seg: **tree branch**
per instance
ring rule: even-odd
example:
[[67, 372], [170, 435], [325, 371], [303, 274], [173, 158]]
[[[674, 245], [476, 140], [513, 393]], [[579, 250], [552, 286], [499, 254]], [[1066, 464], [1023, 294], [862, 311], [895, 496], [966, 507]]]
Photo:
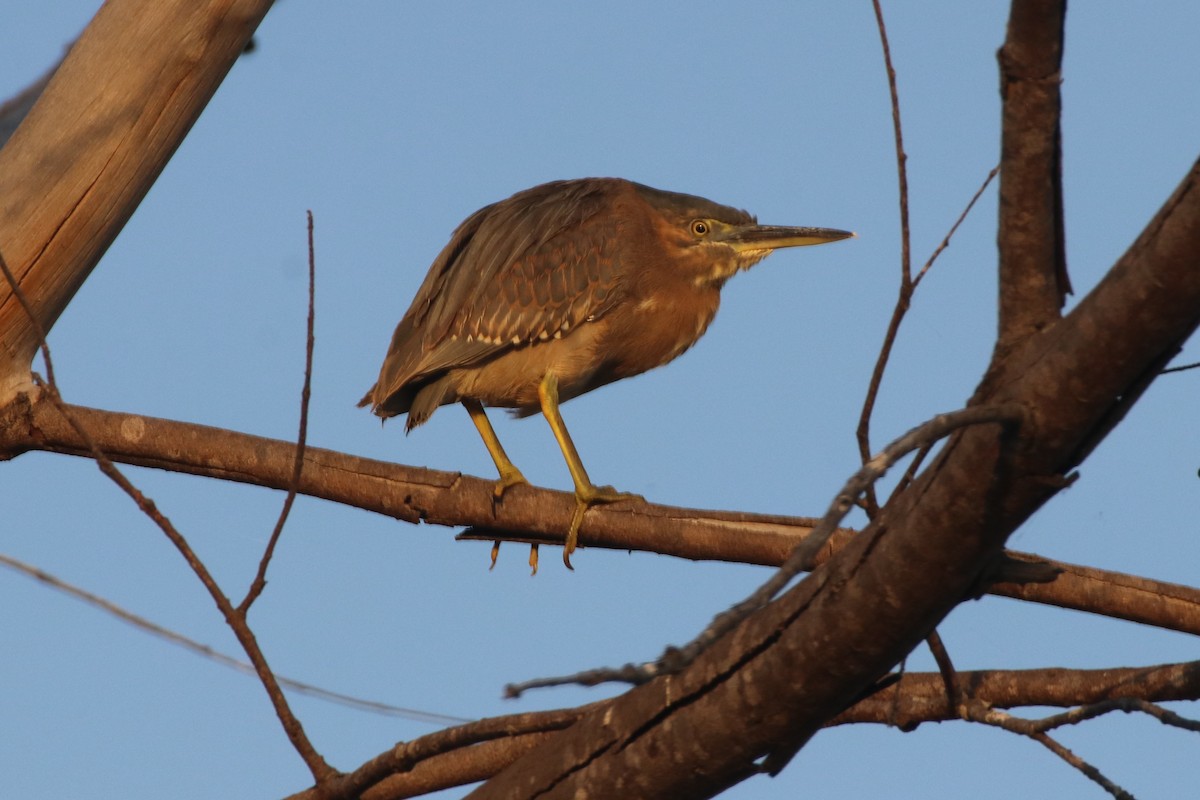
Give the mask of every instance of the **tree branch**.
[[[1082, 706], [1124, 698], [1158, 702], [1191, 700], [1200, 697], [1200, 661], [1141, 667], [1083, 670], [1052, 668], [1022, 670], [986, 670], [957, 672], [958, 681], [966, 695], [993, 708]], [[926, 673], [905, 673], [900, 680], [862, 700], [830, 720], [829, 726], [860, 723], [893, 725], [909, 732], [921, 724], [961, 719], [960, 711], [949, 702], [941, 673]]]
[[[270, 0], [206, 0], [111, 0], [105, 3], [50, 80], [44, 91], [0, 153], [0, 246], [44, 329], [49, 330], [151, 186], [212, 95], [270, 7]], [[11, 398], [17, 388], [28, 385], [28, 369], [37, 347], [37, 336], [7, 284], [0, 286], [0, 404]]]
[[[488, 779], [537, 746], [546, 743], [555, 731], [567, 729], [585, 714], [610, 707], [612, 701], [602, 701], [590, 706], [493, 718], [440, 731], [415, 740], [399, 743], [353, 772], [323, 785], [323, 800], [339, 800], [360, 795], [367, 800], [396, 800]], [[957, 673], [960, 683], [978, 704], [990, 708], [1045, 707], [1068, 708], [1114, 702], [1151, 713], [1143, 704], [1200, 698], [1200, 663], [1191, 662], [1144, 667], [1090, 670], [1049, 669], [968, 671]], [[909, 733], [924, 723], [961, 720], [961, 713], [948, 701], [941, 673], [907, 673], [885, 688], [871, 694], [829, 721], [826, 727], [854, 724], [883, 724]], [[315, 788], [291, 796], [288, 800], [318, 800]], [[1164, 721], [1192, 729], [1186, 720], [1181, 724], [1172, 719]]]
[[[561, 545], [574, 503], [573, 494], [521, 485], [508, 491], [502, 503], [492, 504], [492, 480], [377, 461], [308, 446], [298, 492], [411, 522], [478, 528], [464, 538]], [[809, 518], [689, 509], [640, 503], [624, 507], [598, 506], [590, 511], [581, 534], [581, 543], [589, 547], [650, 552], [690, 559], [779, 566], [801, 538], [808, 536], [817, 520]], [[250, 484], [287, 491], [294, 471], [295, 444], [201, 425], [67, 405], [71, 412], [112, 461]], [[1200, 635], [1200, 589], [1040, 558], [1033, 554], [1009, 553], [1010, 557], [1060, 573], [1051, 583], [1014, 580], [991, 585], [989, 593], [1112, 617]], [[0, 411], [0, 458], [10, 458], [31, 449], [88, 457], [86, 445], [50, 403], [22, 397]], [[816, 557], [818, 565], [846, 546], [856, 531], [842, 528]], [[1002, 568], [995, 579], [1006, 581], [1009, 574]]]
[[999, 196], [999, 333], [996, 347], [1003, 349], [1055, 322], [1070, 287], [1066, 269], [1061, 177], [1060, 89], [1066, 0], [1015, 0], [1012, 5], [1006, 41], [998, 54], [1001, 72], [1002, 120], [1001, 161], [1003, 165]]
[[1000, 552], [1007, 537], [1066, 483], [1063, 477], [1108, 430], [1104, 423], [1144, 389], [1146, 378], [1200, 324], [1200, 192], [1195, 167], [1130, 250], [1072, 313], [1040, 336], [1028, 336], [1008, 355], [1001, 349], [971, 404], [1024, 406], [1029, 421], [1015, 433], [986, 424], [955, 433], [921, 475], [848, 545], [793, 589], [749, 619], [682, 672], [657, 679], [620, 696], [603, 715], [591, 714], [472, 793], [474, 798], [572, 797], [577, 790], [600, 796], [709, 797], [752, 773], [781, 769], [797, 748], [902, 658], [966, 596]]

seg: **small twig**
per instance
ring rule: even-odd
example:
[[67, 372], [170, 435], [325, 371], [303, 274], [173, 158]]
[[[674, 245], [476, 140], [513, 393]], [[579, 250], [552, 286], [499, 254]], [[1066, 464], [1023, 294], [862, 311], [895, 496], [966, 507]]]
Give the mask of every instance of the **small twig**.
[[947, 650], [938, 632], [934, 629], [925, 640], [934, 658], [946, 689], [948, 704], [955, 709], [961, 709], [964, 704], [964, 698], [955, 668]]
[[[134, 501], [138, 508], [158, 526], [180, 553], [209, 593], [250, 659], [273, 705], [286, 734], [318, 783], [327, 780], [336, 774], [307, 738], [299, 721], [293, 714], [279, 685], [243, 616], [234, 607], [188, 542], [164, 514], [158, 510], [154, 502], [132, 484], [99, 447], [88, 431], [78, 422], [62, 400], [55, 383], [45, 381], [35, 373], [34, 382], [84, 443], [100, 470]], [[7, 265], [0, 255], [0, 266], [22, 308], [30, 315], [31, 324], [37, 334], [49, 378], [53, 378], [52, 362], [44, 330]]]
[[[244, 674], [255, 675], [252, 663], [234, 658], [215, 649], [138, 615], [104, 598], [61, 579], [39, 568], [4, 554], [0, 554], [0, 564], [33, 578], [45, 585], [82, 601], [138, 629]], [[367, 712], [437, 724], [460, 724], [470, 721], [464, 718], [407, 708], [339, 693], [297, 680], [277, 675], [280, 685], [295, 692], [339, 705]]]
[[1200, 368], [1200, 362], [1196, 362], [1192, 363], [1163, 369], [1159, 372], [1159, 375], [1163, 375], [1171, 373], [1186, 371], [1198, 368]]
[[951, 227], [942, 241], [936, 248], [915, 277], [912, 282], [914, 290], [944, 250], [947, 249], [953, 236], [969, 214], [974, 206], [1000, 171], [1000, 166], [998, 165], [990, 170], [988, 174]]
[[[907, 156], [905, 152], [896, 74], [892, 60], [886, 26], [880, 0], [872, 0], [885, 66], [891, 106], [897, 169], [901, 242], [901, 280], [896, 303], [871, 375], [861, 411], [856, 434], [861, 459], [865, 464], [871, 457], [870, 427], [873, 411], [901, 324], [910, 307], [913, 294], [923, 278], [943, 251], [949, 246], [950, 240], [999, 171], [999, 166], [992, 169], [937, 248], [914, 279], [911, 264], [911, 235], [907, 170]], [[860, 504], [871, 520], [880, 511], [875, 486], [867, 486]]]
[[747, 598], [715, 617], [708, 627], [690, 643], [680, 648], [668, 647], [657, 661], [636, 665], [628, 664], [616, 669], [592, 669], [571, 676], [539, 679], [505, 686], [505, 697], [518, 697], [527, 689], [582, 683], [589, 685], [611, 681], [635, 684], [644, 683], [661, 674], [678, 672], [692, 662], [712, 644], [773, 599], [801, 572], [811, 568], [814, 557], [823, 549], [842, 519], [854, 506], [855, 500], [897, 460], [928, 442], [936, 441], [963, 427], [992, 423], [1019, 424], [1024, 417], [1024, 410], [1015, 404], [969, 408], [937, 416], [911, 430], [873, 457], [851, 477], [834, 499], [825, 515], [811, 533], [796, 546], [775, 574]]
[[1046, 734], [1038, 733], [1029, 737], [1044, 746], [1067, 763], [1081, 772], [1084, 776], [1093, 781], [1118, 800], [1136, 800], [1133, 795], [1103, 775], [1098, 769]]
[[[882, 381], [900, 326], [910, 307], [912, 297], [918, 285], [944, 250], [949, 246], [951, 239], [999, 171], [998, 165], [991, 170], [950, 228], [946, 235], [924, 264], [915, 278], [909, 279], [910, 269], [905, 263], [902, 268], [902, 278], [898, 297], [869, 384], [860, 417], [857, 435], [861, 454], [865, 462], [870, 449], [870, 420]], [[891, 498], [897, 497], [908, 484], [930, 449], [925, 447], [918, 455], [892, 493]], [[870, 519], [879, 510], [873, 487], [865, 495], [862, 505]]]
[[[870, 423], [883, 375], [900, 323], [909, 305], [914, 285], [911, 275], [911, 244], [907, 172], [897, 84], [883, 12], [879, 0], [872, 0], [883, 54], [891, 104], [898, 179], [899, 207], [901, 235], [901, 284], [898, 300], [868, 386], [856, 433], [861, 458], [864, 464], [871, 458]], [[869, 518], [873, 518], [879, 509], [874, 487], [870, 486], [864, 496], [864, 508]]]
[[[1040, 722], [1017, 717], [1007, 713], [988, 708], [981, 703], [968, 703], [964, 708], [964, 719], [999, 728], [1032, 739], [1045, 747], [1119, 800], [1135, 800], [1134, 796], [1106, 777], [1093, 765], [1089, 763], [1048, 735], [1043, 728]], [[1108, 705], [1107, 701], [1096, 706]]]
[[1031, 722], [1031, 729], [1036, 732], [1047, 732], [1063, 726], [1074, 725], [1116, 711], [1127, 713], [1142, 712], [1154, 717], [1165, 725], [1195, 732], [1200, 732], [1200, 721], [1191, 720], [1144, 699], [1129, 697], [1121, 697], [1085, 705]]
[[967, 702], [962, 707], [963, 719], [1000, 728], [1029, 738], [1043, 745], [1115, 797], [1124, 800], [1133, 800], [1133, 795], [1107, 778], [1095, 767], [1050, 737], [1047, 732], [1064, 726], [1077, 724], [1116, 711], [1130, 713], [1139, 711], [1155, 717], [1164, 724], [1200, 733], [1200, 721], [1188, 719], [1141, 698], [1125, 697], [1105, 700], [1071, 709], [1065, 712], [1034, 720], [1026, 719], [993, 709], [980, 702]]
[[1136, 709], [1156, 718], [1162, 724], [1194, 732], [1200, 733], [1200, 721], [1184, 717], [1149, 701], [1138, 699], [1125, 700], [1130, 706], [1136, 706]]
[[880, 40], [886, 71], [892, 115], [894, 140], [897, 164], [901, 231], [901, 261], [902, 283], [911, 286], [911, 244], [909, 210], [909, 198], [906, 163], [907, 157], [904, 147], [896, 74], [891, 56], [889, 41], [880, 0], [872, 0], [873, 8], [879, 30]]
[[259, 564], [258, 570], [245, 597], [237, 608], [243, 616], [266, 587], [266, 572], [297, 495], [305, 456], [315, 338], [314, 334], [315, 312], [315, 255], [313, 229], [313, 215], [310, 209], [307, 213], [308, 255], [308, 304], [305, 371], [301, 399], [299, 424], [293, 473], [281, 511]]

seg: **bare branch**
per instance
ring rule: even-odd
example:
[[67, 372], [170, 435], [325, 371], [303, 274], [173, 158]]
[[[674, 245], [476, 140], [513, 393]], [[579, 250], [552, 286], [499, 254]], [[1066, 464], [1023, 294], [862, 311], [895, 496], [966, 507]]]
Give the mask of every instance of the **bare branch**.
[[[522, 543], [562, 544], [573, 504], [572, 494], [520, 485], [507, 492], [502, 503], [492, 503], [492, 480], [371, 460], [310, 446], [306, 450], [300, 493], [409, 521], [477, 528], [480, 540], [503, 539]], [[591, 547], [659, 553], [694, 560], [716, 560], [778, 567], [801, 539], [810, 536], [817, 519], [640, 504], [623, 507], [604, 506], [591, 509], [580, 542]], [[68, 405], [108, 457], [116, 461], [286, 490], [293, 470], [295, 444], [206, 426]], [[1015, 559], [1048, 565], [1060, 575], [1051, 583], [1010, 582], [992, 585], [990, 593], [1108, 616], [1200, 635], [1200, 591], [1189, 587], [1044, 559], [1031, 554], [1009, 553]], [[0, 409], [0, 459], [32, 448], [87, 457], [87, 447], [50, 402], [30, 402], [27, 398]], [[821, 563], [848, 543], [856, 531], [842, 528], [815, 560]]]
[[307, 212], [308, 254], [308, 310], [306, 326], [306, 352], [304, 376], [300, 405], [299, 425], [293, 471], [290, 478], [284, 503], [260, 562], [257, 572], [245, 597], [238, 607], [238, 611], [244, 616], [255, 599], [261, 594], [266, 584], [266, 571], [297, 494], [304, 463], [304, 456], [307, 443], [308, 413], [311, 396], [311, 385], [315, 336], [315, 253], [313, 237], [313, 216], [311, 210]]
[[308, 740], [299, 721], [291, 711], [279, 685], [244, 618], [231, 603], [206, 567], [192, 549], [186, 539], [157, 507], [155, 503], [132, 484], [103, 453], [80, 424], [60, 401], [55, 387], [46, 385], [45, 396], [54, 403], [76, 432], [87, 444], [100, 470], [134, 501], [138, 508], [158, 526], [180, 553], [209, 593], [250, 659], [274, 707], [281, 724], [293, 745], [319, 783], [335, 773]]
[[1001, 167], [997, 166], [992, 168], [953, 224], [943, 239], [932, 253], [913, 280], [914, 291], [929, 271], [938, 258], [949, 246], [952, 238], [999, 172]]
[[998, 55], [1001, 72], [1002, 117], [1001, 176], [999, 203], [999, 335], [996, 346], [1002, 350], [1056, 321], [1070, 286], [1066, 268], [1061, 176], [1060, 86], [1066, 0], [1013, 0], [1006, 41]]
[[706, 797], [762, 769], [773, 770], [827, 721], [877, 681], [968, 595], [1001, 551], [1008, 536], [1067, 483], [1064, 476], [1106, 432], [1106, 423], [1125, 408], [1200, 321], [1200, 272], [1193, 268], [1200, 245], [1200, 165], [1190, 173], [1125, 256], [1076, 308], [1043, 336], [1025, 337], [1015, 349], [998, 353], [971, 406], [1021, 406], [1028, 421], [1017, 430], [979, 424], [954, 433], [908, 490], [887, 505], [869, 526], [815, 572], [716, 643], [688, 668], [637, 687], [616, 699], [603, 715], [591, 714], [471, 793], [474, 799], [568, 796], [584, 787], [593, 795]]
[[1095, 705], [1079, 709], [1039, 721], [1029, 720], [991, 709], [984, 703], [977, 702], [968, 704], [964, 716], [970, 721], [995, 727], [1024, 736], [1044, 746], [1064, 761], [1119, 800], [1135, 800], [1130, 793], [1109, 779], [1097, 768], [1048, 735], [1046, 731], [1064, 724], [1072, 724], [1118, 709], [1117, 701], [1106, 701]]
[[555, 732], [520, 734], [480, 743], [461, 750], [433, 756], [417, 763], [409, 770], [393, 774], [363, 792], [361, 800], [401, 800], [488, 779], [524, 755], [549, 741]]
[[[866, 463], [871, 458], [870, 425], [874, 407], [900, 324], [909, 307], [914, 286], [911, 273], [911, 245], [907, 172], [897, 85], [883, 13], [879, 0], [872, 1], [884, 59], [892, 114], [898, 181], [899, 211], [901, 242], [901, 277], [899, 295], [868, 385], [856, 433], [856, 437], [862, 462]], [[863, 502], [869, 518], [879, 510], [873, 485], [868, 487]]]
[[[242, 613], [233, 606], [203, 562], [199, 558], [186, 539], [157, 507], [153, 500], [144, 495], [116, 466], [105, 454], [95, 440], [62, 401], [55, 383], [44, 384], [38, 375], [33, 375], [34, 381], [42, 391], [42, 396], [70, 426], [102, 473], [116, 484], [166, 536], [179, 552], [210, 595], [251, 661], [285, 731], [293, 746], [309, 768], [318, 784], [333, 775], [334, 771], [312, 745], [298, 720], [292, 712], [283, 693]], [[41, 320], [34, 314], [32, 306], [1, 255], [0, 266], [8, 288], [17, 301], [17, 307], [28, 315], [28, 324], [38, 337], [36, 347], [41, 349], [49, 375], [53, 378], [52, 359]]]
[[[268, 0], [244, 0], [189, 2], [182, 0], [112, 0], [104, 4], [49, 81], [36, 103], [0, 152], [0, 237], [6, 258], [44, 330], [50, 329], [156, 178], [226, 74], [272, 3]], [[28, 388], [28, 370], [39, 341], [31, 323], [6, 284], [0, 286], [0, 404], [9, 400], [18, 388]]]
[[[498, 742], [561, 730], [570, 727], [583, 716], [606, 708], [612, 701], [602, 701], [577, 708], [521, 714], [489, 718], [436, 732], [408, 742], [401, 742], [367, 762], [353, 772], [338, 776], [319, 786], [292, 796], [287, 800], [332, 800], [355, 797], [395, 776], [415, 772], [417, 767], [439, 757], [454, 756], [443, 761], [437, 771], [453, 775], [453, 782], [442, 784], [439, 789], [486, 778], [489, 774], [477, 775], [474, 748], [489, 742]], [[522, 742], [519, 748], [522, 753], [541, 739]], [[411, 796], [403, 794], [387, 794], [381, 789], [373, 797]], [[492, 752], [488, 759], [494, 761], [496, 753]]]
[[[324, 786], [326, 800], [353, 796], [359, 791], [366, 800], [388, 800], [413, 796], [489, 778], [527, 751], [544, 742], [556, 731], [565, 729], [587, 713], [608, 708], [613, 701], [604, 701], [581, 708], [483, 720], [400, 744], [353, 773]], [[1146, 667], [1097, 670], [1042, 669], [973, 671], [958, 673], [958, 678], [982, 704], [993, 709], [1022, 706], [1067, 706], [1113, 702], [1126, 709], [1171, 715], [1153, 702], [1200, 698], [1200, 665], [1194, 662]], [[884, 724], [910, 732], [923, 723], [962, 719], [962, 711], [949, 702], [940, 673], [909, 673], [837, 715], [827, 725]], [[290, 800], [318, 800], [314, 788], [293, 796]], [[507, 736], [492, 738], [507, 729]]]
[[1099, 785], [1118, 800], [1136, 800], [1131, 794], [1107, 778], [1095, 767], [1052, 738], [1042, 732], [1028, 737], [1046, 747], [1061, 758], [1067, 763], [1081, 772], [1086, 777]]
[[1178, 372], [1193, 370], [1193, 369], [1200, 368], [1200, 362], [1196, 362], [1187, 364], [1165, 368], [1159, 372], [1163, 375]]
[[[1200, 662], [1187, 662], [1152, 666], [1081, 670], [1050, 668], [1019, 670], [986, 670], [957, 672], [957, 681], [973, 700], [990, 708], [1095, 706], [1106, 703], [1157, 703], [1200, 698]], [[963, 709], [948, 701], [943, 676], [939, 673], [905, 673], [898, 681], [858, 702], [829, 721], [830, 726], [863, 723], [892, 725], [909, 732], [924, 723], [963, 719]]]

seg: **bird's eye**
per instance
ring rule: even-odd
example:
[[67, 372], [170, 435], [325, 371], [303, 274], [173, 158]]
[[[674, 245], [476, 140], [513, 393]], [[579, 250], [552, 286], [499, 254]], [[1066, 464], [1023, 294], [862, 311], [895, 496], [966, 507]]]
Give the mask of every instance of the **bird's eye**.
[[704, 220], [698, 220], [693, 221], [691, 224], [691, 232], [698, 237], [703, 237], [708, 235], [710, 231], [710, 225]]

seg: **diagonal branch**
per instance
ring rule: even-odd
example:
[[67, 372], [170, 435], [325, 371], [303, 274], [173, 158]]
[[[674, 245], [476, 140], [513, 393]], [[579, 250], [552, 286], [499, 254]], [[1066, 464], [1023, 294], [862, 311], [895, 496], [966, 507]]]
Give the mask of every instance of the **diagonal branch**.
[[806, 579], [716, 643], [686, 670], [639, 686], [620, 697], [602, 714], [591, 714], [477, 789], [472, 798], [566, 798], [583, 791], [596, 796], [709, 797], [754, 773], [781, 769], [798, 747], [885, 674], [974, 589], [1011, 534], [1065, 485], [1064, 477], [1108, 429], [1105, 424], [1144, 389], [1147, 380], [1200, 324], [1200, 272], [1194, 268], [1200, 249], [1200, 168], [1198, 164], [1102, 282], [1058, 325], [1007, 353], [1001, 348], [970, 405], [1022, 405], [1029, 421], [1015, 432], [992, 425], [973, 426], [955, 434], [913, 484], [848, 545]]
[[[43, 329], [49, 330], [136, 208], [223, 79], [272, 3], [266, 0], [108, 0], [78, 40], [0, 154], [0, 237], [5, 257], [30, 302]], [[37, 335], [6, 283], [0, 286], [0, 403], [10, 399], [16, 388], [28, 382], [28, 369], [37, 347]]]
[[313, 216], [311, 210], [307, 214], [308, 250], [308, 311], [306, 325], [306, 351], [304, 377], [300, 405], [299, 424], [293, 470], [289, 482], [285, 499], [254, 578], [245, 597], [237, 608], [243, 617], [266, 586], [266, 572], [295, 500], [303, 468], [305, 452], [307, 445], [308, 417], [313, 367], [315, 315], [315, 260]]

